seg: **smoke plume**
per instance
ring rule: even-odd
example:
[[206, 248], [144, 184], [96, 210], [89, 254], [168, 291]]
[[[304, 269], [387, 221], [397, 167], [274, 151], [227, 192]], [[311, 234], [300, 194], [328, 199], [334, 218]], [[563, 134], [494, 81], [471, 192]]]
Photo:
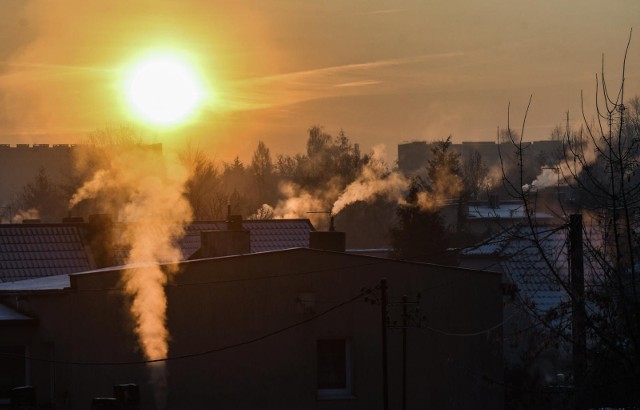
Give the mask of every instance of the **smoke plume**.
[[380, 196], [392, 201], [402, 202], [411, 182], [400, 173], [396, 172], [389, 172], [382, 159], [384, 155], [384, 146], [381, 145], [374, 147], [371, 159], [363, 168], [361, 172], [357, 177], [355, 181], [349, 184], [334, 203], [331, 212], [334, 216], [342, 211], [346, 206], [358, 201], [371, 202]]
[[37, 209], [33, 208], [32, 208], [28, 210], [23, 210], [21, 209], [16, 212], [11, 218], [11, 222], [14, 223], [22, 223], [24, 220], [29, 219], [39, 219], [39, 213]]
[[[384, 146], [380, 145], [374, 148], [369, 160], [363, 167], [353, 182], [344, 187], [339, 178], [330, 179], [321, 189], [309, 191], [292, 182], [288, 182], [280, 184], [280, 190], [283, 197], [273, 208], [263, 205], [252, 218], [258, 218], [262, 215], [271, 215], [275, 218], [309, 218], [315, 226], [326, 224], [326, 217], [307, 212], [312, 211], [324, 211], [336, 215], [349, 205], [359, 201], [371, 203], [380, 198], [399, 204], [405, 204], [407, 194], [411, 185], [411, 181], [401, 173], [396, 171], [389, 171], [384, 160]], [[452, 174], [448, 169], [442, 169], [437, 174], [435, 180], [430, 182], [428, 191], [419, 193], [417, 205], [422, 209], [431, 211], [439, 209], [445, 199], [457, 198], [462, 188], [462, 181], [459, 175]]]
[[[135, 332], [146, 360], [155, 360], [167, 357], [169, 333], [166, 324], [167, 301], [164, 287], [170, 274], [176, 272], [171, 264], [179, 261], [182, 256], [176, 242], [183, 234], [184, 225], [191, 220], [190, 206], [183, 196], [184, 186], [188, 175], [178, 162], [142, 146], [133, 146], [128, 149], [110, 150], [110, 167], [95, 172], [94, 176], [77, 191], [70, 202], [71, 207], [86, 199], [98, 197], [100, 193], [118, 190], [117, 201], [104, 204], [107, 209], [102, 209], [116, 215], [122, 226], [119, 245], [129, 249], [125, 262], [133, 267], [125, 270], [121, 279], [125, 292], [131, 296], [130, 312], [135, 322]], [[162, 405], [164, 392], [166, 377], [163, 366], [155, 366], [149, 370], [156, 389], [158, 405]]]

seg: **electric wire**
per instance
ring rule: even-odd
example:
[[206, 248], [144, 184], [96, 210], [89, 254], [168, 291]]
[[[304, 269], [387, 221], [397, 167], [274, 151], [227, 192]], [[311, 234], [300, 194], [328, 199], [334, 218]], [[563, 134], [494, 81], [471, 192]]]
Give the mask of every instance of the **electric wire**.
[[423, 328], [428, 330], [445, 336], [458, 337], [473, 337], [483, 335], [491, 332], [503, 326], [515, 316], [519, 312], [515, 312], [507, 318], [501, 321], [501, 322], [486, 329], [475, 332], [467, 333], [457, 333], [449, 332], [429, 326], [424, 326]]
[[35, 361], [55, 364], [79, 366], [114, 366], [143, 365], [180, 360], [204, 356], [244, 346], [261, 341], [289, 330], [316, 320], [342, 307], [352, 303], [364, 297], [368, 293], [364, 292], [360, 293], [342, 302], [332, 306], [317, 314], [305, 319], [275, 330], [256, 337], [232, 344], [193, 353], [164, 357], [166, 358], [131, 361], [107, 362], [58, 360], [20, 355], [16, 355], [0, 352], [0, 355], [4, 356], [17, 357]]

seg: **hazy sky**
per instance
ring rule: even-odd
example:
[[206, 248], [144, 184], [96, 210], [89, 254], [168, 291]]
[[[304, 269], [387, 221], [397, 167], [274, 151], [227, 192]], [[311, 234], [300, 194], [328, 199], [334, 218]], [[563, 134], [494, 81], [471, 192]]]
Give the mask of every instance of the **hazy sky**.
[[[317, 123], [333, 134], [342, 129], [365, 149], [383, 143], [394, 156], [398, 142], [417, 139], [434, 140], [452, 134], [455, 141], [494, 139], [497, 126], [507, 126], [507, 106], [511, 101], [512, 119], [519, 129], [529, 95], [534, 95], [525, 135], [532, 139], [546, 139], [554, 125], [561, 124], [568, 110], [572, 121], [580, 119], [580, 93], [583, 89], [591, 115], [595, 80], [603, 53], [610, 87], [618, 84], [623, 53], [630, 29], [640, 20], [639, 0], [446, 0], [326, 0], [198, 1], [132, 0], [123, 3], [94, 0], [37, 1], [4, 0], [0, 2], [0, 143], [74, 143], [94, 129], [131, 123], [162, 143], [190, 139], [221, 160], [239, 153], [246, 160], [261, 139], [277, 154], [304, 151], [307, 129]], [[150, 128], [137, 120], [123, 102], [122, 81], [124, 68], [151, 49], [174, 49], [190, 58], [216, 97], [189, 124], [162, 130]], [[640, 92], [640, 31], [632, 39], [627, 65], [627, 96]]]

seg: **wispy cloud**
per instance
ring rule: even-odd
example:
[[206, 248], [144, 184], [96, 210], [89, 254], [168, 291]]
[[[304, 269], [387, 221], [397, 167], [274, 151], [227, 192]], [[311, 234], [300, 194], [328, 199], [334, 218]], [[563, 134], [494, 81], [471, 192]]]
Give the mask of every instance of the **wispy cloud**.
[[370, 15], [383, 14], [387, 14], [403, 12], [410, 10], [405, 8], [405, 9], [399, 8], [401, 9], [384, 9], [368, 11], [364, 12], [356, 13], [356, 15]]
[[57, 64], [30, 63], [24, 62], [0, 61], [0, 66], [11, 68], [20, 69], [54, 70], [59, 71], [71, 71], [104, 72], [113, 71], [113, 68], [108, 68], [92, 66], [69, 65]]
[[[311, 100], [343, 96], [379, 93], [383, 93], [421, 83], [425, 83], [426, 70], [423, 70], [425, 63], [452, 60], [465, 56], [463, 52], [443, 53], [381, 60], [332, 66], [268, 76], [249, 78], [238, 81], [230, 85], [226, 107], [232, 110], [259, 109], [292, 104]], [[432, 73], [430, 80], [435, 82], [443, 79]]]
[[333, 87], [360, 87], [374, 85], [382, 83], [380, 81], [372, 80], [363, 80], [361, 81], [357, 81], [338, 84], [337, 84]]

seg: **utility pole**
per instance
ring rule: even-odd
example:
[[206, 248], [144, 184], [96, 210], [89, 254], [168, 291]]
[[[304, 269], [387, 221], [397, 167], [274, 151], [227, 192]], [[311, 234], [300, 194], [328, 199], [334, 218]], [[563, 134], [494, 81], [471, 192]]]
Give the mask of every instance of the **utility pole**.
[[380, 282], [381, 298], [381, 333], [382, 341], [381, 339], [382, 347], [382, 365], [383, 387], [383, 409], [388, 410], [388, 377], [387, 354], [388, 356], [387, 347], [387, 306], [388, 302], [387, 289], [387, 280], [382, 278]]
[[[574, 380], [575, 386], [578, 392], [584, 392], [585, 355], [586, 343], [586, 339], [585, 324], [586, 320], [584, 294], [583, 241], [582, 235], [583, 229], [582, 214], [570, 214], [569, 237], [570, 269], [572, 312], [572, 338], [573, 344], [572, 353]], [[578, 394], [578, 408], [582, 408], [582, 400]]]
[[406, 410], [407, 384], [407, 328], [408, 324], [407, 309], [408, 299], [407, 295], [403, 295], [402, 302], [402, 410]]

